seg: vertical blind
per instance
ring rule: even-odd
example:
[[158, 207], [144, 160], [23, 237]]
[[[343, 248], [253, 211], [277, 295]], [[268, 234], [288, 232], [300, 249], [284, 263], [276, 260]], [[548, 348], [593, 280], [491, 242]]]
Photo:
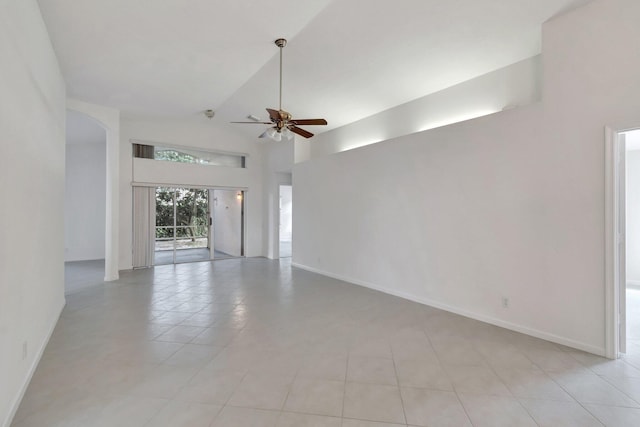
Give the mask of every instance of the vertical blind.
[[149, 267], [153, 265], [154, 257], [155, 231], [155, 212], [156, 208], [155, 203], [155, 188], [151, 187], [147, 187], [133, 186], [133, 267], [138, 268]]

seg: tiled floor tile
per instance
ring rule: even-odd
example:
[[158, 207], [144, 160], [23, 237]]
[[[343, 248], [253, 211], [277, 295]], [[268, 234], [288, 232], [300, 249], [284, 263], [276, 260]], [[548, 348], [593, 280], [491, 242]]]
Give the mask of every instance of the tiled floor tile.
[[603, 376], [601, 378], [608, 382], [622, 392], [636, 401], [636, 402], [640, 403], [640, 378], [610, 377]]
[[183, 347], [163, 362], [163, 364], [181, 366], [203, 366], [212, 361], [215, 357], [222, 349], [222, 347], [192, 344], [185, 344]]
[[542, 369], [548, 372], [562, 372], [572, 370], [581, 370], [585, 368], [582, 364], [568, 353], [554, 349], [540, 348], [532, 348], [522, 352], [529, 358], [529, 359]]
[[452, 392], [403, 387], [401, 391], [405, 412], [408, 424], [419, 426], [432, 427], [471, 427], [471, 424], [456, 394]]
[[227, 405], [272, 410], [281, 410], [288, 395], [292, 379], [265, 375], [259, 376], [255, 374], [249, 373], [244, 378], [230, 399]]
[[397, 361], [400, 360], [422, 358], [428, 358], [435, 357], [436, 353], [426, 337], [422, 333], [413, 339], [407, 338], [401, 340], [399, 336], [392, 344], [393, 359]]
[[[109, 404], [110, 400], [103, 395], [91, 394], [86, 390], [77, 390], [71, 393], [48, 393], [48, 399], [36, 405], [30, 404], [24, 405], [24, 401], [17, 413], [12, 426], [17, 427], [29, 427], [54, 426], [58, 425], [81, 426], [87, 425], [98, 418], [102, 412], [105, 405]], [[27, 395], [26, 399], [33, 399], [33, 397]], [[22, 405], [26, 407], [23, 411]]]
[[373, 384], [347, 383], [345, 390], [344, 409], [343, 416], [347, 418], [353, 418], [365, 420], [398, 423], [405, 423], [404, 413], [399, 389], [393, 386]]
[[223, 406], [189, 402], [172, 401], [166, 406], [145, 425], [151, 427], [209, 427]]
[[160, 363], [164, 361], [181, 349], [184, 344], [180, 343], [153, 341], [137, 341], [128, 343], [122, 346], [117, 350], [109, 354], [106, 358], [122, 361], [137, 362]]
[[284, 408], [285, 411], [297, 412], [322, 415], [334, 416], [338, 417], [342, 415], [345, 383], [341, 381], [303, 378], [297, 378], [291, 387]]
[[571, 372], [567, 373], [550, 373], [551, 377], [568, 393], [579, 402], [585, 404], [597, 404], [617, 406], [640, 407], [639, 404], [600, 377], [590, 372]]
[[342, 427], [405, 427], [405, 424], [396, 424], [376, 422], [369, 421], [363, 420], [350, 419], [344, 418], [342, 423]]
[[400, 386], [419, 387], [448, 391], [453, 391], [453, 387], [447, 374], [439, 362], [437, 358], [412, 359], [395, 361], [395, 365]]
[[216, 417], [210, 427], [238, 427], [242, 426], [261, 427], [276, 427], [276, 426], [280, 413], [276, 411], [271, 411], [256, 409], [225, 406], [222, 410]]
[[276, 427], [342, 427], [342, 420], [338, 417], [321, 416], [315, 415], [282, 412], [279, 418]]
[[556, 400], [573, 401], [574, 399], [568, 394], [545, 373], [536, 367], [530, 368], [519, 368], [503, 367], [494, 369], [497, 374], [510, 390], [513, 395], [519, 398], [528, 398], [552, 400]]
[[350, 356], [373, 357], [388, 358], [388, 359], [392, 358], [391, 345], [387, 340], [381, 339], [367, 339], [363, 340], [359, 340], [351, 344], [349, 352]]
[[604, 424], [608, 427], [634, 427], [640, 425], [640, 409], [590, 404], [588, 404], [584, 407]]
[[527, 369], [535, 366], [532, 361], [528, 358], [514, 345], [500, 341], [474, 339], [474, 346], [478, 352], [482, 355], [488, 364], [494, 368], [516, 368]]
[[226, 346], [232, 342], [234, 338], [238, 335], [238, 331], [231, 329], [216, 327], [210, 327], [205, 329], [189, 342], [192, 344], [209, 345], [222, 347]]
[[120, 396], [104, 406], [102, 411], [97, 418], [90, 424], [96, 427], [110, 427], [114, 426], [131, 427], [137, 427], [145, 425], [151, 419], [163, 408], [167, 405], [168, 401], [164, 399], [132, 396]]
[[298, 377], [318, 378], [320, 379], [344, 381], [345, 379], [347, 367], [347, 358], [345, 357], [332, 355], [313, 355], [304, 359], [297, 373]]
[[537, 425], [525, 409], [515, 398], [496, 396], [459, 394], [462, 403], [474, 427], [537, 427]]
[[370, 383], [379, 384], [397, 385], [397, 380], [393, 360], [384, 358], [362, 357], [350, 356], [348, 361], [347, 376], [347, 381], [352, 382]]
[[145, 375], [140, 381], [130, 389], [128, 393], [136, 396], [140, 396], [170, 399], [176, 396], [180, 390], [197, 372], [199, 368], [187, 367], [182, 367], [163, 365], [159, 365]]
[[521, 404], [525, 407], [537, 423], [539, 427], [602, 427], [601, 423], [579, 404], [575, 402], [567, 402], [530, 399], [520, 399]]
[[246, 373], [241, 371], [215, 370], [209, 370], [203, 369], [193, 376], [189, 382], [182, 387], [175, 397], [176, 400], [184, 401], [223, 405], [227, 403], [230, 398], [242, 381]]
[[191, 326], [179, 326], [175, 326], [164, 333], [155, 338], [156, 341], [172, 342], [179, 343], [188, 343], [205, 330], [201, 327]]
[[500, 396], [513, 396], [497, 375], [489, 367], [475, 366], [453, 366], [445, 365], [445, 369], [451, 380], [456, 392], [461, 393], [469, 393]]
[[431, 339], [431, 343], [441, 361], [448, 365], [482, 366], [486, 366], [487, 362], [481, 353], [477, 351], [472, 341], [468, 339], [457, 338], [437, 338]]

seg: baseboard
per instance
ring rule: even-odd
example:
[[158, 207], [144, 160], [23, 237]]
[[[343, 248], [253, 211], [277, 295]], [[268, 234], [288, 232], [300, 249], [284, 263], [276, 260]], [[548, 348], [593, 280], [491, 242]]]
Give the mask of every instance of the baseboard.
[[506, 321], [482, 314], [462, 309], [431, 299], [417, 297], [414, 295], [383, 287], [367, 282], [335, 274], [311, 267], [298, 263], [292, 263], [292, 266], [301, 269], [371, 289], [429, 306], [476, 320], [545, 340], [580, 350], [600, 356], [605, 356], [605, 348], [594, 346], [571, 339]]
[[43, 355], [45, 349], [50, 339], [66, 304], [66, 300], [64, 300], [59, 310], [57, 315], [53, 320], [46, 337], [39, 349], [34, 359], [24, 383], [10, 408], [9, 414], [2, 424], [2, 427], [9, 427], [13, 421], [22, 400], [25, 394], [33, 376]]

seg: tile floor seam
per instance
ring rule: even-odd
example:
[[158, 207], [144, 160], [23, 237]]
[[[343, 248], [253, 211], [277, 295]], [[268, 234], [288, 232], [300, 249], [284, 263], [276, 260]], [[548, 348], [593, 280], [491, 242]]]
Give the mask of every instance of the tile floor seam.
[[[575, 399], [572, 403], [573, 403], [577, 404], [597, 421], [604, 427], [606, 427], [595, 414], [591, 413], [583, 404]], [[517, 398], [517, 400], [522, 404], [520, 405], [524, 406], [521, 401], [524, 400], [533, 400], [550, 402], [563, 402], [561, 401], [556, 401], [547, 399], [533, 398]], [[529, 415], [537, 422], [533, 416], [532, 414]], [[524, 409], [528, 411], [526, 407]], [[604, 405], [602, 406], [606, 406], [608, 405]]]
[[346, 389], [348, 372], [350, 360], [350, 352], [351, 351], [347, 350], [347, 358], [345, 370], [344, 374], [343, 389], [342, 409], [341, 414], [341, 418], [344, 418], [344, 412], [346, 397]]
[[[408, 424], [408, 419], [406, 413], [405, 405], [404, 403], [404, 399], [402, 395], [402, 392], [398, 378], [398, 374], [395, 360], [392, 356], [392, 362], [394, 367], [394, 371], [396, 376], [396, 383], [400, 397], [401, 405], [402, 403], [403, 414], [405, 422], [405, 425]], [[393, 351], [392, 349], [392, 353], [393, 355]]]
[[[606, 376], [598, 375], [602, 380], [609, 384], [613, 387], [638, 404], [638, 407], [635, 409], [640, 409], [640, 401], [632, 396], [614, 383], [608, 379], [606, 378], [612, 378]], [[638, 379], [640, 383], [640, 378], [638, 378]]]
[[468, 410], [462, 401], [457, 391], [452, 392], [455, 394], [456, 398], [457, 399], [472, 427], [476, 427], [468, 411]]
[[[588, 413], [604, 426], [607, 427], [605, 423], [595, 414], [586, 407], [585, 404], [590, 404], [588, 403], [584, 403], [579, 400], [574, 396], [560, 384], [552, 377], [551, 379], [568, 394], [573, 398], [579, 406]], [[619, 406], [611, 405], [603, 405], [601, 404], [589, 403], [592, 404], [604, 406], [610, 406], [617, 407]]]
[[522, 403], [519, 398], [518, 398], [514, 396], [515, 397], [513, 397], [521, 408], [527, 413], [529, 417], [536, 425], [536, 426], [540, 427], [540, 425], [529, 409], [524, 405]]

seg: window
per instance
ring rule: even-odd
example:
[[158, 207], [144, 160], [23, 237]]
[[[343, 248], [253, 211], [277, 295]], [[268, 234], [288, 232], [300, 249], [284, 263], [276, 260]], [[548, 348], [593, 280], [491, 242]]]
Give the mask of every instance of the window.
[[152, 145], [133, 143], [133, 156], [137, 158], [144, 158], [165, 161], [213, 166], [223, 166], [237, 168], [245, 168], [245, 156], [241, 154], [219, 153], [221, 152], [208, 151], [183, 147], [173, 147], [156, 145]]

